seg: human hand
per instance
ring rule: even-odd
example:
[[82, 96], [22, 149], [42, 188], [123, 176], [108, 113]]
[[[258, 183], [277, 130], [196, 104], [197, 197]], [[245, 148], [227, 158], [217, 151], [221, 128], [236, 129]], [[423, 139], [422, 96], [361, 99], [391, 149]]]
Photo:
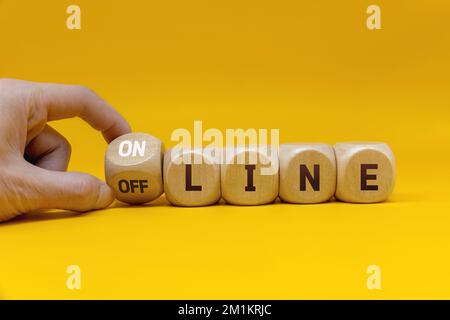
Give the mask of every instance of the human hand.
[[82, 86], [38, 83], [0, 78], [0, 221], [5, 221], [23, 213], [39, 209], [62, 209], [78, 211], [85, 211], [107, 207], [114, 199], [114, 193], [107, 184], [91, 175], [77, 172], [66, 172], [71, 152], [70, 145], [64, 137], [48, 125], [48, 121], [74, 117], [79, 117], [89, 123], [93, 128], [102, 132], [107, 143], [120, 135], [130, 132], [130, 127], [124, 118], [109, 105], [92, 91]]

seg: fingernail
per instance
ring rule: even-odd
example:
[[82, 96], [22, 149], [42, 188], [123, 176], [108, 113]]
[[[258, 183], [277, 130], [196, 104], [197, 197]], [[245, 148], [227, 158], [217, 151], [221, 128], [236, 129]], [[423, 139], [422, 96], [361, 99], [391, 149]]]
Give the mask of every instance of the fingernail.
[[105, 208], [111, 204], [113, 202], [114, 198], [114, 194], [112, 190], [108, 185], [104, 183], [100, 185], [99, 196], [96, 203], [95, 208], [96, 209], [100, 209]]

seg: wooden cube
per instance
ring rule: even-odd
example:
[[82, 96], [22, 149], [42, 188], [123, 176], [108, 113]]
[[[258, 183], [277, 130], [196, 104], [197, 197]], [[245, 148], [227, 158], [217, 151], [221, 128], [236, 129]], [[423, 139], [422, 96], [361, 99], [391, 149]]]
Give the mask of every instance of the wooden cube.
[[390, 148], [387, 144], [379, 142], [347, 142], [343, 143], [338, 143], [334, 146], [337, 163], [337, 181], [336, 198], [344, 202], [363, 203], [371, 203], [380, 202], [386, 200], [393, 190], [395, 179], [395, 161], [394, 156]]
[[221, 180], [222, 196], [227, 203], [239, 205], [259, 205], [273, 202], [278, 197], [279, 183], [279, 167], [277, 150], [268, 148], [267, 152], [257, 147], [244, 147], [228, 148], [224, 150], [224, 162], [221, 166]]
[[105, 159], [105, 176], [107, 184], [116, 192], [116, 198], [121, 201], [132, 204], [139, 204], [148, 202], [157, 198], [163, 193], [162, 162], [164, 147], [160, 140], [150, 135], [143, 133], [130, 133], [121, 136], [112, 141], [107, 148]]
[[319, 143], [293, 143], [289, 144], [282, 144], [279, 151], [280, 167], [280, 189], [279, 196], [283, 201], [293, 203], [318, 203], [328, 201], [334, 196], [336, 189], [336, 163], [334, 151], [330, 145]]
[[197, 149], [170, 149], [165, 153], [164, 162], [164, 186], [166, 198], [171, 204], [179, 206], [204, 206], [213, 204], [219, 201], [221, 197], [220, 178], [220, 163], [215, 157], [210, 155], [207, 150]]

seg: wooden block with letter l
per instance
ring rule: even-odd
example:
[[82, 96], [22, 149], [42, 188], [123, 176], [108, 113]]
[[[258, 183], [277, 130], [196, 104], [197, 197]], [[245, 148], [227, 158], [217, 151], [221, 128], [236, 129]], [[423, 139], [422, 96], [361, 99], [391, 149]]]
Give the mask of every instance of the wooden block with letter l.
[[223, 157], [224, 161], [221, 166], [221, 179], [222, 197], [227, 203], [239, 205], [260, 205], [273, 202], [278, 197], [279, 185], [279, 173], [278, 152], [275, 148], [256, 146], [241, 146], [243, 147], [225, 148]]
[[164, 186], [166, 199], [173, 205], [182, 206], [204, 206], [213, 204], [219, 201], [221, 197], [220, 180], [220, 149], [215, 149], [213, 154], [209, 153], [210, 150], [200, 148], [194, 149], [173, 148], [166, 151], [164, 159]]
[[116, 198], [121, 201], [132, 204], [139, 204], [148, 202], [157, 198], [163, 193], [162, 162], [164, 147], [160, 140], [150, 135], [143, 133], [130, 133], [121, 136], [112, 141], [108, 146], [105, 157], [105, 173], [106, 181], [111, 188], [115, 191]]
[[395, 161], [394, 156], [390, 148], [387, 144], [379, 142], [347, 142], [343, 143], [338, 143], [334, 146], [337, 164], [337, 186], [335, 195], [337, 199], [345, 202], [362, 203], [373, 203], [385, 201], [393, 190], [395, 179]]
[[330, 145], [319, 143], [291, 143], [287, 144], [282, 144], [279, 151], [280, 167], [280, 188], [279, 195], [282, 201], [292, 203], [319, 203], [328, 201], [334, 196], [336, 189], [336, 163], [334, 151]]

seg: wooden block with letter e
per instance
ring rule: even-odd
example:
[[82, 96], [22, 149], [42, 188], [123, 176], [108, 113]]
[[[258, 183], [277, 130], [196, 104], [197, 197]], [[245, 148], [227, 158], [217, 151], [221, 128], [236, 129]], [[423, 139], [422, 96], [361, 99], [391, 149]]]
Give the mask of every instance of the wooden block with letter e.
[[[179, 206], [202, 206], [214, 204], [219, 201], [221, 197], [220, 182], [220, 155], [207, 153], [210, 150], [199, 149], [186, 149], [176, 148], [166, 151], [164, 159], [164, 186], [166, 198], [171, 204]], [[220, 152], [217, 148], [214, 152]]]
[[280, 187], [279, 196], [283, 201], [293, 203], [318, 203], [327, 201], [334, 196], [336, 188], [336, 163], [334, 151], [330, 145], [319, 143], [290, 143], [290, 144], [281, 144], [279, 153], [280, 165]]
[[387, 144], [379, 142], [348, 142], [344, 143], [338, 143], [334, 146], [337, 164], [337, 181], [336, 198], [344, 202], [365, 203], [371, 203], [380, 202], [386, 200], [393, 190], [395, 179], [395, 160], [392, 152], [390, 148]]
[[268, 148], [264, 150], [257, 146], [252, 147], [244, 147], [228, 148], [224, 149], [224, 162], [221, 166], [221, 178], [222, 196], [227, 203], [239, 205], [259, 205], [273, 202], [278, 197], [279, 185], [279, 167], [277, 150]]
[[164, 150], [162, 142], [158, 139], [150, 135], [143, 133], [130, 133], [121, 136], [111, 142], [107, 149], [105, 157], [105, 173], [106, 181], [111, 188], [115, 191], [117, 199], [126, 203], [135, 204], [145, 203], [153, 200], [159, 197], [163, 192], [162, 167], [162, 158]]

